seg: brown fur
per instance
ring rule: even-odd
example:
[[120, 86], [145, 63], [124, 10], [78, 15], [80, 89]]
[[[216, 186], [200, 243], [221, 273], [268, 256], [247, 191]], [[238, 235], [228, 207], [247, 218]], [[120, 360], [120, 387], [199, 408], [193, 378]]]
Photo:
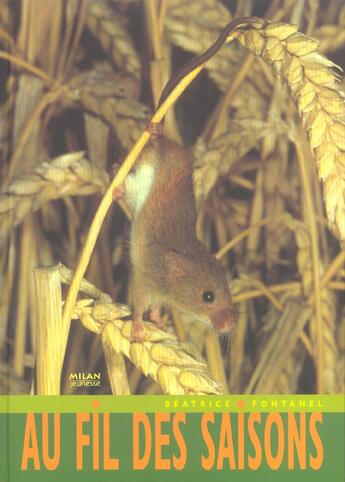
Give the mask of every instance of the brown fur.
[[[160, 135], [151, 141], [144, 150], [139, 161], [141, 163], [151, 163], [155, 168], [154, 180], [150, 191], [142, 207], [133, 220], [131, 239], [131, 253], [132, 275], [131, 287], [135, 311], [134, 316], [137, 331], [144, 311], [150, 307], [155, 308], [165, 304], [193, 314], [198, 318], [206, 322], [210, 321], [213, 326], [221, 331], [228, 331], [235, 320], [231, 298], [228, 288], [225, 273], [218, 262], [196, 238], [195, 230], [196, 216], [192, 174], [193, 160], [190, 153], [176, 143]], [[215, 300], [212, 304], [204, 302], [202, 296], [204, 291], [215, 291]]]

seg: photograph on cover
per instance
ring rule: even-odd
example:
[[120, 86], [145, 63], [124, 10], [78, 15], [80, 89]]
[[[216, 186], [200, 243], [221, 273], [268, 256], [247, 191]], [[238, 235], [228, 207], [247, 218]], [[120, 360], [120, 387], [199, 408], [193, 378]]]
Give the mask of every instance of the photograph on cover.
[[344, 1], [238, 0], [44, 0], [0, 1], [0, 154], [1, 182], [0, 205], [0, 393], [5, 394], [70, 395], [95, 394], [183, 395], [242, 394], [336, 394], [344, 391], [345, 315], [344, 305], [345, 175], [345, 8]]

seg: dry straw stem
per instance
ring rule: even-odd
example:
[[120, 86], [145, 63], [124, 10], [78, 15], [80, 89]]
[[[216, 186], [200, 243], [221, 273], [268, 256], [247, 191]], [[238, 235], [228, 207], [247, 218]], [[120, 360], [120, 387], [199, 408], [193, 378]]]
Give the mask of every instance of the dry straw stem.
[[337, 393], [344, 393], [345, 389], [345, 309], [343, 306], [343, 310], [340, 322], [337, 331], [336, 336], [339, 341], [339, 355], [337, 363]]
[[[301, 177], [306, 208], [306, 221], [310, 236], [310, 247], [308, 246], [311, 255], [312, 279], [315, 302], [315, 315], [312, 319], [315, 325], [314, 329], [315, 337], [315, 353], [317, 373], [317, 381], [318, 391], [322, 393], [324, 390], [323, 378], [324, 374], [324, 357], [323, 330], [322, 309], [320, 279], [320, 257], [318, 233], [315, 216], [315, 211], [311, 189], [310, 176], [307, 169], [307, 158], [304, 154], [301, 144], [297, 141], [295, 145], [300, 169]], [[304, 277], [303, 271], [300, 271]]]
[[16, 170], [16, 167], [22, 153], [25, 145], [28, 140], [31, 133], [38, 124], [38, 120], [46, 108], [51, 104], [55, 103], [63, 94], [66, 90], [66, 86], [58, 86], [47, 93], [42, 97], [36, 105], [32, 112], [29, 116], [22, 130], [21, 130], [19, 138], [18, 138], [11, 158], [8, 164], [8, 174], [7, 172], [8, 179], [11, 179]]
[[131, 341], [131, 331], [132, 321], [124, 321], [119, 317], [128, 315], [128, 308], [112, 303], [95, 303], [90, 299], [78, 300], [72, 315], [73, 319], [79, 318], [87, 329], [101, 335], [103, 344], [108, 352], [108, 356], [112, 357], [112, 351], [119, 355], [123, 354], [146, 376], [153, 378], [161, 387], [164, 392], [175, 395], [194, 394], [221, 394], [220, 385], [209, 376], [205, 362], [186, 351], [178, 342], [175, 336], [161, 330], [151, 323], [145, 323], [145, 341], [140, 343]]
[[[303, 284], [296, 282], [288, 282], [280, 284], [272, 285], [267, 287], [271, 293], [287, 293], [296, 294], [303, 293]], [[238, 303], [260, 297], [265, 296], [264, 290], [259, 288], [242, 292], [233, 296], [233, 302]], [[328, 289], [343, 291], [345, 290], [345, 283], [339, 282], [333, 281], [335, 282], [328, 282], [327, 285]]]
[[[285, 228], [280, 222], [285, 213], [286, 205], [285, 193], [288, 193], [288, 197], [295, 206], [296, 198], [295, 193], [298, 191], [292, 186], [291, 177], [288, 172], [289, 166], [288, 158], [289, 148], [289, 138], [282, 136], [277, 140], [276, 147], [276, 152], [271, 155], [265, 162], [264, 192], [265, 204], [265, 214], [277, 221], [276, 223], [269, 224], [266, 230], [264, 239], [267, 256], [268, 272], [274, 271], [274, 262], [278, 259], [280, 254], [289, 244], [289, 236], [285, 236]], [[295, 186], [297, 187], [298, 178], [295, 178]]]
[[[317, 368], [322, 364], [322, 372], [320, 373], [322, 389], [324, 393], [335, 393], [337, 389], [337, 364], [339, 355], [336, 340], [336, 302], [334, 292], [324, 287], [321, 291], [320, 305], [321, 311], [321, 333], [322, 353], [321, 351], [322, 361], [319, 357], [316, 358]], [[314, 319], [311, 320], [311, 328], [315, 324]], [[318, 334], [312, 332], [312, 336], [315, 338]]]
[[217, 138], [220, 135], [225, 131], [227, 121], [228, 111], [230, 105], [244, 79], [249, 72], [255, 58], [250, 53], [245, 59], [235, 77], [229, 85], [228, 89], [222, 98], [217, 107], [212, 114], [203, 132], [202, 137], [206, 140]]
[[345, 241], [345, 203], [344, 199], [345, 181], [345, 95], [337, 76], [333, 70], [335, 64], [316, 52], [319, 42], [297, 32], [297, 26], [280, 23], [263, 23], [255, 28], [238, 34], [238, 40], [255, 54], [260, 56], [272, 66], [274, 74], [287, 84], [290, 96], [296, 104], [304, 127], [308, 133], [310, 145], [314, 152], [319, 178], [323, 183], [327, 216], [331, 226], [335, 229], [340, 239]]
[[[308, 300], [308, 305], [313, 305], [314, 301], [314, 292], [310, 291], [312, 278], [310, 259], [310, 244], [308, 232], [304, 223], [298, 220], [293, 219], [289, 216], [285, 216], [284, 221], [288, 228], [294, 232], [295, 237], [298, 250], [297, 257], [297, 264], [303, 282], [290, 282], [267, 286], [260, 282], [257, 289], [245, 291], [245, 289], [253, 284], [258, 284], [258, 281], [243, 277], [236, 280], [231, 287], [234, 294], [233, 299], [234, 303], [238, 303], [267, 295], [267, 291], [273, 294], [285, 293], [296, 294], [301, 293], [304, 297], [310, 293]], [[345, 290], [345, 283], [337, 281], [330, 280], [339, 273], [345, 261], [345, 250], [342, 250], [333, 260], [322, 275], [320, 282], [321, 291], [324, 288], [343, 291]], [[216, 256], [219, 258], [218, 254], [223, 251], [223, 247]]]
[[[150, 78], [153, 101], [155, 106], [157, 106], [162, 91], [171, 75], [171, 64], [172, 62], [171, 47], [167, 42], [165, 31], [165, 26], [167, 1], [145, 0], [145, 14], [148, 32], [150, 57]], [[164, 122], [165, 130], [169, 137], [181, 143], [181, 138], [174, 115], [173, 108], [167, 114]]]
[[150, 73], [152, 92], [155, 106], [158, 105], [159, 98], [162, 91], [167, 80], [168, 71], [165, 67], [167, 66], [163, 53], [163, 41], [164, 43], [162, 25], [160, 21], [160, 15], [158, 9], [159, 3], [154, 0], [145, 0], [145, 11], [152, 53], [150, 64]]
[[229, 380], [228, 384], [230, 393], [243, 393], [243, 382], [244, 366], [246, 355], [245, 345], [249, 319], [249, 314], [244, 303], [241, 303], [239, 307], [238, 321], [236, 329], [228, 341], [230, 348], [228, 352], [229, 370]]
[[207, 356], [208, 363], [210, 371], [212, 375], [220, 384], [222, 388], [222, 393], [228, 393], [228, 387], [221, 350], [219, 339], [218, 335], [212, 331], [208, 331], [205, 338], [205, 345]]
[[6, 98], [5, 102], [0, 105], [0, 148], [1, 154], [3, 159], [8, 159], [8, 154], [11, 146], [10, 145], [11, 133], [13, 122], [13, 111], [16, 99], [16, 93], [17, 83], [15, 78], [13, 75], [8, 78], [6, 85]]
[[[252, 199], [249, 220], [250, 225], [256, 224], [260, 222], [263, 217], [264, 213], [264, 199], [263, 195], [264, 179], [264, 170], [261, 166], [256, 172], [255, 191]], [[257, 249], [258, 249], [259, 240], [261, 229], [251, 230], [248, 236], [246, 242], [246, 250], [248, 254], [248, 257], [256, 258]]]
[[[286, 217], [284, 222], [294, 233], [298, 249], [297, 258], [297, 266], [302, 278], [303, 294], [310, 306], [314, 307], [316, 301], [318, 301], [318, 313], [315, 309], [315, 314], [311, 319], [311, 325], [312, 337], [315, 348], [313, 352], [317, 374], [318, 391], [330, 393], [335, 389], [335, 380], [334, 376], [336, 368], [337, 350], [335, 338], [335, 299], [334, 295], [326, 285], [332, 277], [342, 265], [345, 258], [344, 251], [340, 252], [330, 265], [323, 275], [321, 279], [318, 278], [317, 291], [314, 290], [313, 282], [314, 278], [312, 258], [311, 251], [312, 251], [310, 235], [306, 226], [303, 222]], [[319, 258], [317, 260], [318, 266], [321, 266]], [[318, 274], [320, 277], [321, 268]]]
[[15, 332], [15, 338], [13, 364], [14, 373], [19, 377], [24, 377], [25, 359], [25, 350], [27, 331], [27, 315], [29, 300], [29, 287], [32, 282], [31, 275], [30, 256], [33, 239], [32, 234], [32, 225], [28, 219], [23, 227], [20, 245], [20, 258], [19, 263], [18, 286], [17, 312], [15, 322], [16, 327]]
[[292, 298], [286, 301], [283, 312], [276, 324], [272, 333], [261, 354], [259, 361], [256, 366], [249, 383], [246, 389], [246, 393], [271, 393], [284, 368], [287, 359], [290, 357], [300, 335], [306, 323], [310, 318], [311, 308], [300, 300]]
[[64, 345], [61, 314], [61, 307], [62, 301], [60, 277], [59, 271], [57, 267], [50, 268], [38, 268], [34, 270], [34, 276], [36, 296], [37, 314], [37, 347], [36, 370], [36, 393], [39, 395], [60, 395], [60, 380], [64, 354]]
[[88, 195], [97, 192], [102, 192], [108, 184], [108, 175], [103, 171], [98, 169], [87, 161], [83, 152], [76, 152], [63, 155], [56, 158], [49, 162], [42, 163], [36, 167], [32, 173], [14, 178], [8, 187], [7, 191], [0, 194], [0, 238], [7, 236], [8, 231], [23, 221], [27, 214], [36, 210], [49, 201], [71, 195]]
[[9, 47], [11, 49], [15, 49], [15, 42], [13, 38], [4, 28], [0, 26], [0, 39], [6, 43]]
[[54, 84], [54, 79], [45, 72], [32, 64], [16, 56], [6, 52], [0, 50], [0, 59], [8, 60], [12, 65], [20, 67], [24, 70], [40, 78], [44, 81], [50, 84]]
[[[342, 250], [334, 259], [328, 267], [322, 277], [321, 284], [322, 287], [326, 285], [332, 278], [338, 271], [339, 273], [341, 269], [344, 265], [345, 261], [345, 250]], [[312, 296], [309, 300], [310, 304], [313, 300]]]
[[131, 37], [119, 19], [119, 15], [115, 14], [106, 1], [102, 0], [96, 2], [92, 2], [88, 12], [87, 25], [91, 32], [98, 40], [105, 51], [108, 52], [115, 64], [122, 70], [132, 74], [138, 80], [140, 76], [140, 60], [136, 51]]
[[271, 393], [284, 394], [292, 394], [298, 392], [298, 384], [304, 364], [306, 356], [306, 352], [303, 348], [301, 342], [297, 341], [296, 345], [290, 354], [288, 359], [286, 360], [283, 368], [272, 389]]

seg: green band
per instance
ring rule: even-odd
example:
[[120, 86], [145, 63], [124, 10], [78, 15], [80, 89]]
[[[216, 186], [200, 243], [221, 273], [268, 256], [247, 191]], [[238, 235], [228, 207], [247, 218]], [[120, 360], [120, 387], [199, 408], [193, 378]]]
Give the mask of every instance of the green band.
[[190, 413], [207, 412], [275, 412], [326, 412], [331, 413], [344, 412], [345, 395], [238, 395], [216, 396], [182, 396], [148, 395], [122, 396], [102, 395], [46, 396], [12, 395], [10, 396], [0, 396], [0, 413], [54, 412], [69, 413], [98, 411], [103, 412], [120, 412], [124, 413], [137, 412], [186, 412]]

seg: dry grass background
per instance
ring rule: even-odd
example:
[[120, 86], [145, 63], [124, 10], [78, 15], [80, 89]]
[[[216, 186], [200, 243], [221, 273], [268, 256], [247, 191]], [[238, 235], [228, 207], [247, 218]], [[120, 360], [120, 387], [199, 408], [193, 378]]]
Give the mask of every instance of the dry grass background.
[[[0, 312], [0, 390], [4, 393], [52, 393], [85, 393], [85, 389], [71, 389], [68, 378], [73, 372], [103, 373], [102, 393], [287, 393], [342, 392], [344, 387], [345, 319], [344, 303], [345, 175], [345, 94], [339, 66], [345, 68], [345, 9], [342, 0], [232, 0], [112, 0], [82, 0], [12, 1], [0, 0], [0, 59], [1, 63], [0, 130], [1, 181], [0, 208], [1, 289]], [[73, 311], [71, 327], [61, 325], [61, 308], [72, 271], [82, 250], [93, 215], [109, 183], [108, 168], [133, 146], [143, 129], [171, 72], [208, 47], [229, 20], [246, 14], [274, 20], [272, 24], [259, 23], [219, 51], [167, 116], [166, 133], [191, 148], [195, 155], [195, 190], [198, 206], [198, 235], [226, 266], [239, 315], [239, 324], [230, 339], [219, 337], [178, 313], [166, 313], [167, 333], [147, 325], [149, 339], [143, 344], [131, 343], [126, 240], [129, 222], [122, 206], [113, 205], [104, 223]]]

